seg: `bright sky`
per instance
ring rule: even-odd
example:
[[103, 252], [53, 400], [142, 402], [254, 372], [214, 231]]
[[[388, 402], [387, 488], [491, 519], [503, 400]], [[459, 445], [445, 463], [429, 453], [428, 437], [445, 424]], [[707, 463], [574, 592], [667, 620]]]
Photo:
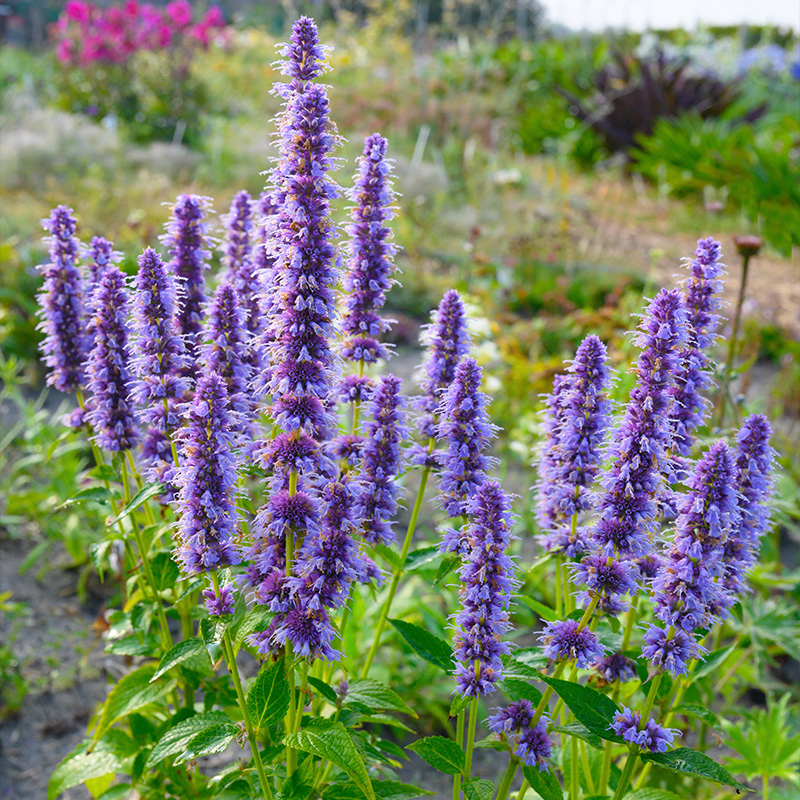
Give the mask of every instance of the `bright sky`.
[[772, 24], [800, 29], [800, 0], [540, 0], [545, 8], [548, 19], [575, 29], [601, 30], [608, 27], [642, 30], [648, 28], [684, 28], [693, 29], [701, 24], [736, 25], [745, 22], [752, 24]]

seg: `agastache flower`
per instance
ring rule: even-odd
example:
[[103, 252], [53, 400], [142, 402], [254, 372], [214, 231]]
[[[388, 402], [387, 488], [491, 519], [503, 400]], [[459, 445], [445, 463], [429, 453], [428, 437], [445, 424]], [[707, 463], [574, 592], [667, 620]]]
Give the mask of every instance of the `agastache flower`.
[[[137, 379], [134, 383], [133, 396], [137, 403], [144, 407], [141, 413], [143, 419], [160, 430], [172, 431], [179, 420], [173, 408], [174, 401], [182, 399], [187, 387], [187, 381], [183, 374], [187, 361], [183, 340], [176, 330], [176, 316], [178, 312], [174, 282], [157, 252], [147, 247], [139, 259], [139, 270], [136, 280], [134, 322], [137, 335], [132, 363], [132, 371]], [[165, 413], [165, 404], [169, 406], [169, 411]]]
[[225, 261], [227, 266], [229, 279], [234, 280], [244, 263], [250, 260], [252, 250], [253, 218], [253, 205], [251, 197], [246, 190], [241, 190], [234, 196], [229, 213], [221, 220], [226, 224], [227, 236], [225, 247]]
[[238, 516], [235, 500], [237, 480], [237, 465], [233, 448], [233, 430], [224, 380], [214, 372], [208, 372], [199, 381], [187, 413], [188, 425], [181, 433], [182, 461], [178, 477], [180, 489], [178, 500], [179, 520], [176, 532], [176, 558], [185, 573], [194, 574], [237, 564], [242, 560], [236, 543]]
[[176, 200], [162, 240], [169, 254], [168, 268], [178, 282], [178, 289], [182, 300], [177, 315], [178, 332], [183, 336], [188, 358], [182, 370], [186, 376], [196, 377], [199, 338], [204, 318], [204, 309], [207, 301], [204, 272], [209, 268], [210, 250], [205, 219], [211, 203], [210, 198], [189, 194], [180, 194]]
[[470, 499], [486, 478], [486, 471], [494, 461], [484, 453], [495, 434], [496, 427], [490, 422], [487, 411], [488, 398], [480, 391], [482, 372], [475, 359], [465, 358], [458, 365], [451, 385], [447, 388], [437, 412], [438, 416], [437, 437], [445, 446], [440, 482], [439, 502], [450, 518], [465, 514]]
[[624, 683], [633, 680], [636, 676], [636, 662], [626, 656], [620, 652], [616, 652], [604, 657], [593, 665], [594, 670], [609, 684], [619, 681]]
[[650, 752], [666, 752], [674, 741], [675, 736], [681, 736], [680, 730], [665, 728], [659, 725], [653, 720], [648, 720], [642, 729], [641, 724], [641, 714], [625, 707], [621, 711], [616, 713], [612, 725], [608, 728], [628, 742]]
[[228, 585], [220, 586], [220, 591], [218, 595], [213, 588], [207, 588], [202, 591], [202, 597], [204, 598], [206, 609], [211, 617], [219, 617], [234, 614], [235, 601], [232, 586]]
[[500, 709], [488, 719], [488, 727], [495, 733], [507, 736], [516, 756], [529, 766], [538, 766], [540, 771], [548, 771], [547, 761], [551, 754], [551, 743], [546, 731], [550, 721], [547, 717], [543, 717], [533, 724], [534, 710], [530, 701], [524, 699], [510, 703], [505, 709]]
[[408, 430], [405, 425], [405, 399], [401, 394], [401, 380], [392, 375], [387, 375], [377, 384], [369, 407], [367, 435], [363, 447], [363, 469], [361, 475], [361, 483], [356, 502], [356, 514], [362, 521], [363, 538], [370, 544], [382, 543], [387, 544], [394, 540], [391, 522], [397, 512], [400, 490], [396, 481], [403, 461], [401, 443], [408, 437]]
[[81, 388], [84, 378], [84, 365], [87, 348], [83, 316], [84, 312], [83, 287], [80, 271], [76, 263], [79, 250], [79, 242], [75, 236], [76, 222], [71, 209], [61, 205], [55, 208], [48, 219], [42, 220], [42, 226], [51, 234], [48, 238], [50, 261], [40, 268], [44, 278], [44, 285], [38, 296], [41, 320], [38, 327], [45, 334], [40, 346], [45, 363], [50, 370], [46, 382], [62, 392], [73, 392]]
[[356, 204], [351, 213], [353, 222], [350, 226], [351, 250], [344, 281], [345, 301], [342, 328], [345, 338], [340, 353], [345, 360], [373, 363], [389, 356], [387, 348], [378, 338], [390, 328], [390, 322], [382, 317], [379, 312], [385, 302], [386, 294], [393, 284], [393, 260], [396, 250], [391, 241], [391, 229], [385, 224], [393, 215], [394, 193], [392, 189], [390, 163], [386, 157], [387, 140], [376, 133], [367, 137], [359, 164], [359, 172], [350, 197]]
[[[671, 415], [674, 427], [672, 446], [678, 456], [686, 457], [690, 455], [694, 431], [701, 425], [707, 412], [708, 400], [701, 395], [712, 384], [709, 374], [710, 360], [705, 352], [715, 339], [715, 332], [720, 322], [720, 316], [716, 313], [723, 303], [717, 295], [721, 292], [723, 283], [720, 277], [724, 273], [725, 265], [720, 262], [721, 245], [709, 237], [699, 241], [694, 257], [688, 264], [690, 273], [684, 282], [685, 305], [687, 309], [688, 333], [687, 347], [681, 358], [674, 385], [671, 390], [673, 401]], [[681, 475], [685, 473], [685, 467], [679, 467]]]
[[432, 322], [426, 327], [425, 334], [428, 352], [424, 368], [424, 374], [421, 386], [423, 394], [417, 401], [417, 408], [422, 414], [418, 426], [424, 440], [436, 438], [436, 414], [441, 402], [441, 394], [453, 381], [458, 362], [469, 350], [471, 339], [467, 326], [467, 319], [462, 299], [456, 290], [449, 290], [443, 297], [438, 308], [432, 315]]
[[113, 249], [113, 243], [103, 237], [95, 236], [91, 240], [87, 253], [88, 259], [89, 287], [87, 293], [87, 308], [90, 304], [88, 298], [94, 295], [99, 285], [102, 276], [107, 268], [117, 263], [122, 254]]
[[87, 419], [94, 431], [96, 443], [99, 447], [113, 452], [129, 450], [135, 445], [138, 438], [132, 401], [129, 391], [130, 374], [129, 370], [128, 323], [128, 296], [124, 274], [116, 267], [112, 265], [106, 268], [95, 295], [96, 313], [93, 320], [94, 342], [89, 358], [87, 371], [88, 385], [92, 400]]
[[514, 523], [510, 500], [497, 481], [487, 481], [480, 486], [467, 505], [468, 523], [465, 530], [465, 538], [470, 549], [459, 570], [462, 585], [460, 593], [461, 609], [455, 616], [457, 632], [454, 638], [453, 652], [458, 665], [456, 669], [457, 689], [462, 696], [472, 697], [489, 694], [502, 679], [502, 655], [509, 652], [509, 645], [501, 638], [511, 627], [509, 609], [512, 595], [519, 583], [514, 579], [514, 563], [506, 553], [512, 538], [511, 530]]
[[312, 18], [303, 15], [293, 24], [290, 42], [279, 46], [278, 53], [284, 60], [279, 63], [280, 71], [291, 79], [289, 84], [275, 84], [274, 91], [279, 95], [285, 97], [292, 93], [304, 92], [311, 81], [318, 77], [325, 71], [330, 68], [326, 60], [326, 52], [329, 48], [320, 44], [317, 26]]
[[550, 659], [557, 662], [566, 660], [575, 661], [578, 667], [586, 667], [591, 663], [603, 657], [604, 649], [593, 632], [588, 627], [582, 627], [577, 620], [567, 619], [562, 621], [548, 622], [540, 638], [544, 646], [544, 653]]
[[705, 651], [698, 643], [693, 634], [689, 634], [682, 630], [673, 628], [668, 631], [654, 624], [648, 627], [644, 634], [644, 644], [642, 648], [642, 654], [651, 664], [654, 668], [680, 675], [688, 674], [690, 661], [703, 655]]

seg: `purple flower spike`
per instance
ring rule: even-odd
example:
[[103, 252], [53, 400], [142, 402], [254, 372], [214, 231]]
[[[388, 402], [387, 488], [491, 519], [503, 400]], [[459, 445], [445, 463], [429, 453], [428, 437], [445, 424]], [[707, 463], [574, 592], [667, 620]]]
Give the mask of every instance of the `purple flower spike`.
[[357, 516], [361, 519], [364, 539], [370, 544], [382, 543], [386, 545], [395, 539], [390, 523], [397, 511], [400, 491], [396, 481], [402, 465], [401, 442], [407, 438], [408, 430], [405, 425], [405, 399], [401, 394], [401, 380], [393, 375], [387, 375], [378, 383], [369, 407], [369, 420], [366, 439], [363, 448], [363, 469], [356, 507]]
[[232, 426], [224, 380], [214, 372], [208, 372], [198, 383], [188, 411], [188, 427], [182, 431], [182, 463], [178, 477], [180, 492], [178, 500], [179, 520], [176, 532], [176, 559], [186, 574], [194, 574], [237, 564], [242, 561], [236, 544], [238, 515], [235, 502], [237, 464], [233, 452]]
[[202, 595], [205, 601], [206, 608], [210, 616], [215, 617], [219, 617], [233, 614], [235, 605], [233, 590], [230, 585], [220, 586], [220, 595], [216, 594], [213, 588], [208, 588], [203, 590]]
[[725, 592], [723, 582], [718, 579], [724, 576], [723, 547], [733, 525], [738, 523], [736, 475], [732, 452], [725, 442], [716, 442], [699, 462], [688, 484], [689, 489], [676, 524], [676, 534], [661, 571], [652, 582], [656, 616], [667, 625], [676, 627], [690, 633], [698, 628], [709, 627], [715, 618], [714, 612]]
[[329, 120], [328, 101], [324, 89], [310, 84], [305, 92], [291, 98], [284, 119], [282, 145], [282, 168], [275, 177], [286, 196], [275, 223], [276, 267], [277, 280], [271, 349], [272, 371], [269, 388], [274, 399], [273, 416], [285, 430], [303, 429], [318, 437], [329, 432], [333, 426], [332, 414], [325, 404], [331, 392], [335, 359], [330, 344], [336, 312], [333, 287], [338, 277], [336, 253], [331, 240], [333, 226], [329, 216], [331, 198], [337, 196], [337, 188], [326, 176], [333, 166], [331, 154], [335, 141]]
[[225, 246], [225, 261], [227, 265], [229, 279], [233, 279], [245, 262], [251, 260], [253, 228], [253, 202], [249, 193], [245, 190], [241, 190], [234, 196], [229, 212], [222, 220], [226, 226], [227, 234], [227, 240]]
[[[694, 258], [688, 264], [690, 273], [684, 282], [684, 292], [689, 324], [687, 347], [682, 356], [671, 392], [674, 400], [671, 411], [674, 426], [673, 447], [677, 455], [684, 457], [690, 456], [694, 432], [702, 423], [708, 410], [708, 400], [701, 395], [712, 383], [709, 375], [710, 359], [704, 352], [713, 342], [721, 319], [717, 313], [723, 301], [717, 296], [722, 290], [723, 282], [720, 277], [725, 272], [725, 265], [720, 262], [721, 245], [709, 237], [699, 241]], [[686, 468], [679, 467], [682, 475]]]
[[48, 238], [50, 261], [39, 268], [44, 277], [44, 285], [38, 296], [40, 321], [38, 328], [45, 334], [40, 346], [45, 363], [50, 370], [46, 382], [62, 392], [73, 392], [82, 387], [84, 366], [88, 344], [85, 337], [83, 286], [80, 272], [76, 263], [79, 250], [79, 242], [75, 236], [76, 222], [71, 209], [59, 204], [51, 213], [50, 217], [42, 221], [43, 228], [51, 234]]
[[548, 760], [551, 755], [551, 743], [547, 731], [549, 720], [543, 717], [534, 725], [529, 725], [520, 732], [517, 746], [514, 752], [527, 766], [537, 766], [540, 771], [549, 771]]
[[492, 731], [498, 734], [507, 736], [515, 754], [527, 765], [535, 766], [544, 771], [548, 770], [547, 762], [551, 754], [551, 743], [546, 731], [550, 721], [546, 716], [542, 718], [535, 724], [531, 724], [534, 716], [534, 710], [530, 701], [524, 699], [510, 703], [505, 709], [497, 709], [497, 713], [490, 717], [487, 724]]
[[226, 384], [229, 406], [235, 417], [234, 427], [242, 432], [247, 428], [247, 424], [252, 408], [252, 402], [248, 393], [250, 366], [246, 360], [247, 346], [247, 333], [244, 326], [244, 314], [239, 304], [239, 300], [233, 286], [227, 282], [220, 285], [215, 294], [209, 313], [207, 324], [206, 342], [203, 347], [203, 363], [222, 378]]
[[439, 502], [450, 518], [465, 514], [470, 499], [486, 478], [485, 473], [494, 460], [484, 454], [495, 434], [496, 427], [490, 422], [487, 411], [488, 397], [480, 391], [482, 372], [475, 359], [465, 358], [458, 364], [453, 381], [447, 389], [437, 410], [438, 420], [436, 431], [438, 439], [445, 443], [445, 452], [441, 474]]
[[121, 253], [113, 249], [113, 243], [103, 237], [96, 236], [92, 238], [87, 253], [88, 258], [89, 282], [89, 289], [86, 295], [93, 295], [99, 285], [101, 277], [107, 268], [119, 262], [122, 255]]
[[642, 654], [655, 668], [679, 675], [687, 674], [689, 664], [692, 660], [701, 656], [705, 651], [699, 645], [693, 635], [679, 629], [671, 629], [669, 633], [655, 624], [651, 624], [645, 632]]
[[626, 682], [633, 680], [636, 676], [635, 662], [618, 651], [603, 658], [592, 666], [602, 678], [608, 683], [613, 683], [617, 681]]
[[648, 720], [644, 727], [641, 726], [641, 714], [624, 707], [622, 711], [616, 713], [614, 720], [610, 728], [615, 733], [631, 744], [637, 745], [642, 749], [651, 752], [666, 752], [672, 744], [675, 737], [681, 735], [680, 730], [664, 728], [652, 720]]
[[456, 669], [457, 689], [462, 696], [469, 697], [490, 694], [502, 677], [502, 655], [509, 652], [509, 645], [501, 639], [510, 628], [509, 609], [512, 595], [519, 583], [514, 579], [514, 563], [506, 552], [512, 538], [511, 532], [514, 522], [510, 499], [496, 481], [487, 481], [480, 486], [466, 508], [469, 520], [465, 530], [465, 539], [470, 549], [459, 570], [462, 586], [460, 593], [461, 609], [455, 616], [457, 631], [454, 639], [453, 652], [458, 664]]
[[352, 223], [349, 229], [351, 240], [351, 252], [344, 281], [346, 296], [342, 327], [345, 337], [340, 354], [345, 360], [372, 363], [389, 357], [388, 349], [378, 338], [390, 328], [390, 322], [379, 315], [379, 311], [385, 303], [386, 294], [393, 284], [395, 246], [391, 242], [391, 230], [385, 223], [393, 217], [394, 193], [392, 189], [390, 161], [386, 158], [386, 140], [376, 133], [367, 137], [359, 165], [359, 171], [351, 197], [356, 204], [352, 211]]
[[[183, 339], [176, 332], [176, 315], [178, 311], [173, 278], [167, 271], [159, 255], [151, 248], [146, 248], [139, 260], [134, 309], [134, 324], [137, 335], [131, 369], [137, 379], [134, 383], [133, 396], [137, 403], [144, 407], [141, 414], [143, 420], [161, 430], [171, 431], [177, 426], [178, 418], [172, 407], [173, 402], [182, 399], [187, 387], [187, 380], [182, 376], [187, 363]], [[165, 420], [164, 401], [171, 407]]]
[[290, 43], [279, 45], [278, 52], [284, 59], [279, 65], [282, 73], [291, 78], [290, 84], [275, 84], [275, 91], [282, 96], [305, 91], [309, 83], [329, 68], [326, 62], [326, 47], [320, 44], [318, 29], [315, 21], [310, 17], [302, 16], [293, 25]]
[[602, 658], [604, 654], [604, 649], [593, 632], [587, 627], [580, 628], [577, 620], [568, 619], [562, 621], [548, 622], [540, 638], [544, 645], [545, 656], [554, 661], [561, 661], [568, 660], [575, 661], [578, 667], [586, 667], [591, 663]]
[[525, 727], [533, 720], [534, 710], [530, 701], [523, 699], [511, 703], [505, 708], [501, 708], [497, 709], [495, 714], [490, 717], [487, 723], [490, 730], [497, 734], [506, 733], [514, 733]]
[[184, 339], [188, 359], [183, 368], [184, 374], [194, 378], [198, 372], [196, 362], [199, 345], [199, 338], [204, 318], [204, 309], [206, 304], [205, 271], [209, 268], [210, 250], [205, 220], [211, 203], [210, 198], [189, 194], [180, 194], [176, 200], [162, 240], [169, 254], [168, 268], [178, 283], [178, 290], [182, 301], [177, 316], [178, 331]]
[[130, 380], [129, 366], [130, 354], [128, 344], [128, 297], [125, 276], [117, 267], [111, 265], [106, 268], [94, 297], [97, 309], [93, 322], [94, 342], [89, 358], [87, 373], [92, 403], [86, 417], [95, 433], [95, 441], [100, 448], [114, 452], [128, 450], [134, 446], [138, 438], [132, 402], [128, 388]]
[[668, 416], [671, 400], [672, 377], [680, 362], [680, 350], [686, 342], [686, 312], [679, 291], [664, 289], [651, 302], [641, 323], [637, 341], [642, 351], [635, 369], [637, 380], [620, 427], [615, 432], [611, 450], [611, 468], [603, 478], [603, 491], [599, 500], [600, 519], [594, 531], [595, 545], [607, 555], [637, 556], [644, 555], [650, 550], [650, 534], [654, 531], [664, 480], [662, 475], [667, 466], [665, 451], [671, 436]]
[[422, 416], [418, 424], [421, 435], [425, 440], [436, 437], [436, 414], [441, 401], [441, 394], [453, 381], [458, 362], [469, 350], [471, 338], [467, 328], [467, 319], [462, 299], [456, 290], [449, 290], [444, 296], [438, 308], [432, 315], [432, 321], [426, 328], [425, 336], [428, 342], [428, 351], [421, 388], [423, 393], [416, 405]]

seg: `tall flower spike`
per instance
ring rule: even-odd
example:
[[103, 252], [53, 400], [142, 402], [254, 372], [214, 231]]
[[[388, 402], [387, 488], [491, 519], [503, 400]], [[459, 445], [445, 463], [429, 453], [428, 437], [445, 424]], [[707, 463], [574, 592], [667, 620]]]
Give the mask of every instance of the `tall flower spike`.
[[272, 371], [269, 388], [274, 401], [272, 414], [285, 431], [303, 429], [317, 437], [328, 435], [333, 426], [332, 415], [326, 404], [331, 392], [335, 359], [330, 340], [334, 333], [335, 303], [333, 287], [338, 277], [337, 255], [332, 242], [333, 226], [329, 216], [331, 198], [337, 195], [338, 189], [326, 176], [333, 167], [331, 153], [336, 140], [330, 126], [327, 94], [321, 87], [310, 85], [305, 92], [291, 98], [283, 121], [281, 157], [286, 166], [282, 186], [285, 196], [275, 224], [276, 270], [278, 281], [275, 300], [274, 340], [271, 344]]
[[275, 93], [285, 97], [292, 93], [304, 92], [309, 83], [326, 71], [329, 67], [326, 61], [326, 47], [320, 44], [318, 30], [315, 20], [306, 16], [301, 16], [293, 25], [290, 42], [280, 46], [277, 53], [285, 59], [279, 63], [280, 71], [292, 80], [287, 84], [275, 84]]
[[432, 315], [432, 322], [426, 327], [425, 334], [428, 352], [421, 386], [423, 394], [417, 401], [417, 408], [422, 414], [419, 424], [420, 433], [425, 440], [436, 437], [436, 413], [441, 401], [441, 394], [453, 382], [457, 364], [469, 350], [471, 339], [467, 326], [467, 319], [462, 299], [456, 290], [449, 290], [443, 297], [438, 308]]
[[[702, 423], [708, 409], [708, 400], [701, 395], [712, 384], [709, 374], [710, 360], [704, 351], [713, 343], [721, 317], [716, 313], [723, 303], [717, 295], [722, 291], [723, 282], [720, 277], [725, 272], [725, 265], [720, 262], [721, 245], [710, 237], [699, 241], [694, 257], [688, 264], [690, 274], [684, 281], [684, 293], [689, 325], [687, 347], [681, 358], [674, 385], [671, 391], [673, 402], [671, 412], [674, 428], [672, 445], [677, 456], [686, 457], [690, 455], [694, 432]], [[685, 474], [685, 468], [680, 468], [681, 474]]]
[[89, 288], [87, 295], [92, 296], [99, 285], [102, 276], [107, 268], [117, 263], [122, 254], [113, 249], [113, 243], [103, 237], [96, 236], [92, 238], [87, 252], [88, 260], [88, 268]]
[[225, 282], [218, 287], [209, 311], [205, 341], [203, 348], [203, 363], [222, 378], [226, 385], [229, 407], [234, 415], [233, 428], [242, 432], [246, 429], [252, 406], [248, 390], [250, 374], [250, 364], [246, 361], [247, 345], [247, 334], [244, 324], [244, 315], [234, 288], [230, 283]]
[[361, 486], [357, 496], [356, 515], [361, 519], [364, 539], [371, 545], [379, 543], [388, 544], [395, 539], [390, 522], [396, 514], [400, 489], [396, 481], [402, 465], [402, 455], [401, 442], [409, 435], [405, 423], [405, 399], [401, 393], [401, 380], [393, 375], [387, 375], [381, 379], [374, 391], [370, 404], [368, 429], [364, 447]]
[[185, 573], [194, 574], [238, 564], [241, 559], [236, 543], [238, 515], [235, 500], [237, 477], [237, 465], [233, 450], [232, 428], [225, 384], [222, 378], [213, 371], [202, 376], [196, 387], [194, 397], [187, 412], [188, 426], [182, 432], [182, 462], [178, 477], [180, 491], [178, 500], [179, 520], [176, 532], [176, 557]]
[[754, 413], [746, 419], [737, 435], [737, 444], [735, 452], [736, 486], [739, 492], [739, 515], [723, 548], [723, 558], [726, 568], [724, 584], [728, 592], [728, 602], [719, 609], [720, 614], [741, 595], [745, 588], [745, 575], [756, 562], [761, 539], [770, 527], [771, 515], [769, 501], [773, 492], [773, 451], [769, 443], [772, 431], [766, 416]]
[[179, 290], [182, 302], [177, 317], [178, 332], [183, 336], [188, 357], [182, 373], [190, 377], [196, 378], [200, 331], [202, 327], [207, 299], [204, 273], [209, 268], [210, 250], [205, 219], [210, 206], [210, 198], [189, 194], [180, 194], [176, 200], [162, 240], [169, 253], [168, 269], [175, 277], [179, 284]]
[[497, 481], [487, 481], [480, 486], [468, 504], [467, 511], [469, 520], [465, 531], [468, 553], [459, 571], [462, 585], [460, 592], [461, 609], [455, 616], [457, 632], [454, 638], [453, 652], [458, 665], [456, 670], [457, 690], [464, 697], [490, 694], [502, 677], [502, 655], [509, 652], [509, 645], [501, 638], [511, 627], [509, 611], [512, 596], [519, 583], [514, 579], [514, 563], [507, 553], [512, 536], [511, 532], [514, 522], [510, 500]]
[[494, 460], [484, 453], [495, 434], [496, 427], [491, 423], [487, 412], [488, 398], [481, 390], [482, 370], [473, 358], [465, 358], [458, 364], [453, 381], [446, 391], [438, 411], [437, 438], [445, 443], [445, 451], [440, 479], [440, 490], [439, 501], [449, 517], [456, 517], [466, 513], [469, 501], [479, 487], [486, 479], [486, 471]]
[[88, 386], [93, 402], [86, 416], [95, 434], [95, 440], [99, 448], [114, 452], [128, 450], [134, 446], [138, 438], [132, 401], [129, 392], [130, 375], [129, 371], [128, 322], [128, 296], [124, 274], [115, 265], [108, 265], [101, 278], [99, 286], [95, 293], [96, 312], [93, 320], [94, 342], [88, 361]]
[[225, 258], [229, 279], [233, 280], [245, 261], [251, 260], [253, 227], [253, 202], [247, 190], [241, 190], [234, 197], [228, 214], [223, 218], [227, 231], [225, 247]]
[[[183, 376], [187, 361], [182, 337], [176, 332], [176, 316], [179, 310], [177, 306], [173, 278], [167, 271], [159, 255], [151, 248], [146, 248], [139, 260], [139, 271], [137, 275], [134, 314], [134, 322], [137, 335], [132, 363], [132, 371], [137, 379], [134, 384], [133, 395], [136, 402], [143, 407], [141, 418], [161, 430], [173, 430], [179, 422], [172, 406], [174, 401], [182, 399], [187, 387], [187, 381]], [[165, 404], [170, 406], [169, 412], [165, 413]]]
[[374, 363], [389, 356], [387, 348], [378, 338], [390, 328], [390, 321], [383, 318], [379, 312], [394, 281], [392, 275], [394, 268], [393, 260], [396, 250], [391, 241], [392, 230], [385, 223], [393, 217], [394, 194], [392, 187], [390, 162], [386, 157], [387, 140], [376, 133], [367, 137], [359, 164], [359, 171], [350, 197], [356, 204], [352, 210], [352, 222], [349, 228], [351, 239], [351, 251], [344, 280], [345, 300], [342, 329], [345, 336], [340, 353], [345, 360]]
[[51, 213], [50, 217], [42, 221], [43, 228], [51, 234], [48, 238], [50, 261], [40, 268], [44, 278], [44, 285], [38, 296], [41, 318], [38, 328], [45, 334], [40, 346], [45, 363], [50, 370], [46, 382], [62, 392], [72, 392], [82, 387], [84, 376], [83, 372], [87, 347], [83, 317], [84, 313], [83, 284], [77, 262], [79, 243], [75, 235], [76, 223], [72, 210], [60, 204]]

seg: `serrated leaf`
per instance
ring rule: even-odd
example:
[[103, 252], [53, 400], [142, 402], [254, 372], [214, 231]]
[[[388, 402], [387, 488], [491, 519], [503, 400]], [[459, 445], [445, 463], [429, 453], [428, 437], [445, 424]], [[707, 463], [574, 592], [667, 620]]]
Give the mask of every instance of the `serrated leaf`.
[[80, 753], [69, 756], [56, 767], [48, 783], [47, 800], [54, 800], [64, 791], [94, 778], [112, 774], [121, 769], [121, 765], [118, 758], [111, 753], [99, 751], [88, 753]]
[[123, 677], [113, 688], [106, 699], [93, 739], [98, 740], [114, 722], [124, 715], [151, 703], [162, 702], [166, 693], [172, 688], [173, 682], [162, 679], [151, 681], [155, 670], [155, 665], [147, 664]]
[[374, 549], [391, 567], [394, 572], [401, 567], [400, 556], [384, 544], [377, 544]]
[[449, 718], [457, 717], [464, 709], [468, 707], [471, 701], [471, 697], [466, 697], [456, 694], [453, 699], [449, 711]]
[[462, 773], [465, 767], [465, 756], [463, 750], [452, 740], [439, 736], [432, 736], [417, 740], [406, 748], [416, 753], [436, 770], [447, 774], [454, 775]]
[[231, 722], [227, 721], [212, 726], [198, 733], [191, 739], [183, 753], [175, 759], [174, 764], [176, 766], [187, 761], [194, 760], [203, 756], [224, 751], [234, 739], [238, 731], [238, 727]]
[[714, 672], [730, 655], [736, 649], [737, 645], [734, 641], [731, 645], [715, 650], [708, 654], [703, 663], [696, 668], [692, 678], [698, 680]]
[[237, 650], [241, 647], [242, 643], [247, 636], [255, 632], [266, 630], [274, 614], [262, 606], [257, 606], [246, 614], [236, 629], [234, 639], [234, 643]]
[[156, 680], [172, 668], [198, 654], [205, 652], [205, 643], [196, 637], [190, 639], [182, 640], [175, 645], [162, 657], [154, 674], [151, 680]]
[[447, 642], [424, 629], [411, 623], [396, 619], [388, 620], [392, 625], [403, 637], [412, 649], [422, 658], [449, 673], [453, 671], [454, 667], [451, 649]]
[[716, 715], [711, 711], [704, 707], [692, 704], [682, 704], [673, 709], [673, 713], [690, 716], [701, 720], [713, 727], [719, 727], [719, 721]]
[[106, 653], [114, 655], [131, 656], [140, 656], [155, 655], [160, 648], [158, 640], [151, 636], [146, 636], [142, 639], [135, 635], [131, 635], [108, 641], [104, 649]]
[[507, 695], [511, 700], [515, 701], [523, 699], [530, 701], [535, 709], [542, 697], [542, 693], [535, 687], [523, 680], [512, 678], [504, 678], [500, 685], [500, 687]]
[[438, 585], [441, 581], [455, 570], [461, 562], [461, 558], [456, 554], [450, 554], [445, 557], [440, 564], [433, 581], [434, 586]]
[[342, 723], [327, 719], [314, 719], [295, 733], [289, 734], [284, 739], [285, 745], [320, 757], [329, 761], [342, 769], [359, 788], [369, 800], [376, 800], [375, 793], [360, 754]]
[[472, 778], [462, 783], [462, 790], [467, 800], [491, 800], [494, 796], [494, 785], [492, 781], [480, 778]]
[[376, 796], [385, 800], [410, 800], [413, 798], [436, 794], [436, 792], [421, 788], [413, 785], [391, 780], [380, 780], [372, 779], [372, 785]]
[[327, 683], [319, 679], [309, 676], [307, 679], [309, 684], [323, 697], [332, 704], [336, 704], [338, 697], [335, 690]]
[[522, 769], [523, 775], [530, 785], [533, 790], [544, 800], [563, 800], [563, 791], [558, 779], [554, 776], [552, 772], [545, 771], [541, 771], [536, 767], [526, 765], [522, 765]]
[[222, 644], [223, 629], [219, 624], [209, 619], [202, 619], [200, 622], [200, 633], [205, 645], [210, 658], [214, 664], [217, 660], [222, 648]]
[[149, 756], [147, 763], [148, 768], [153, 766], [163, 759], [181, 752], [186, 748], [191, 740], [200, 732], [218, 724], [229, 722], [227, 715], [219, 711], [210, 711], [189, 718], [175, 724], [164, 733]]
[[583, 725], [577, 722], [567, 724], [563, 726], [556, 726], [551, 729], [555, 732], [558, 732], [577, 737], [585, 741], [594, 748], [600, 750], [604, 747], [602, 739]]
[[441, 555], [440, 549], [436, 546], [427, 546], [429, 547], [420, 548], [408, 554], [405, 562], [404, 569], [407, 572], [412, 572], [421, 568], [433, 561]]
[[407, 714], [415, 718], [419, 717], [408, 704], [393, 690], [381, 683], [371, 679], [357, 679], [350, 682], [346, 698], [347, 702], [357, 701], [365, 705], [370, 711], [395, 711]]
[[266, 727], [284, 717], [289, 706], [290, 694], [283, 657], [276, 662], [264, 665], [247, 693], [247, 708], [253, 726], [258, 730]]
[[173, 589], [180, 579], [180, 571], [177, 565], [168, 552], [159, 552], [153, 557], [151, 566], [157, 590], [162, 591]]
[[724, 768], [708, 756], [690, 748], [682, 747], [663, 753], [647, 753], [640, 756], [643, 760], [675, 772], [693, 775], [717, 783], [733, 787], [740, 791], [753, 791], [748, 787], [736, 781]]
[[159, 483], [142, 488], [109, 524], [109, 528], [122, 520], [154, 496], [158, 496], [164, 494], [164, 487]]
[[609, 741], [622, 742], [622, 738], [613, 733], [610, 727], [618, 710], [617, 704], [609, 697], [587, 686], [563, 680], [540, 674], [541, 680], [552, 687], [574, 715], [576, 719], [590, 731], [601, 738]]
[[494, 736], [490, 736], [476, 742], [475, 748], [490, 749], [500, 752], [509, 752], [509, 748], [507, 744], [504, 743]]
[[91, 501], [91, 502], [106, 503], [114, 494], [108, 489], [104, 487], [89, 487], [79, 491], [70, 498], [69, 498], [54, 509], [56, 511], [62, 510], [73, 505]]
[[682, 800], [679, 796], [671, 791], [660, 789], [646, 787], [638, 789], [626, 794], [626, 800]]

